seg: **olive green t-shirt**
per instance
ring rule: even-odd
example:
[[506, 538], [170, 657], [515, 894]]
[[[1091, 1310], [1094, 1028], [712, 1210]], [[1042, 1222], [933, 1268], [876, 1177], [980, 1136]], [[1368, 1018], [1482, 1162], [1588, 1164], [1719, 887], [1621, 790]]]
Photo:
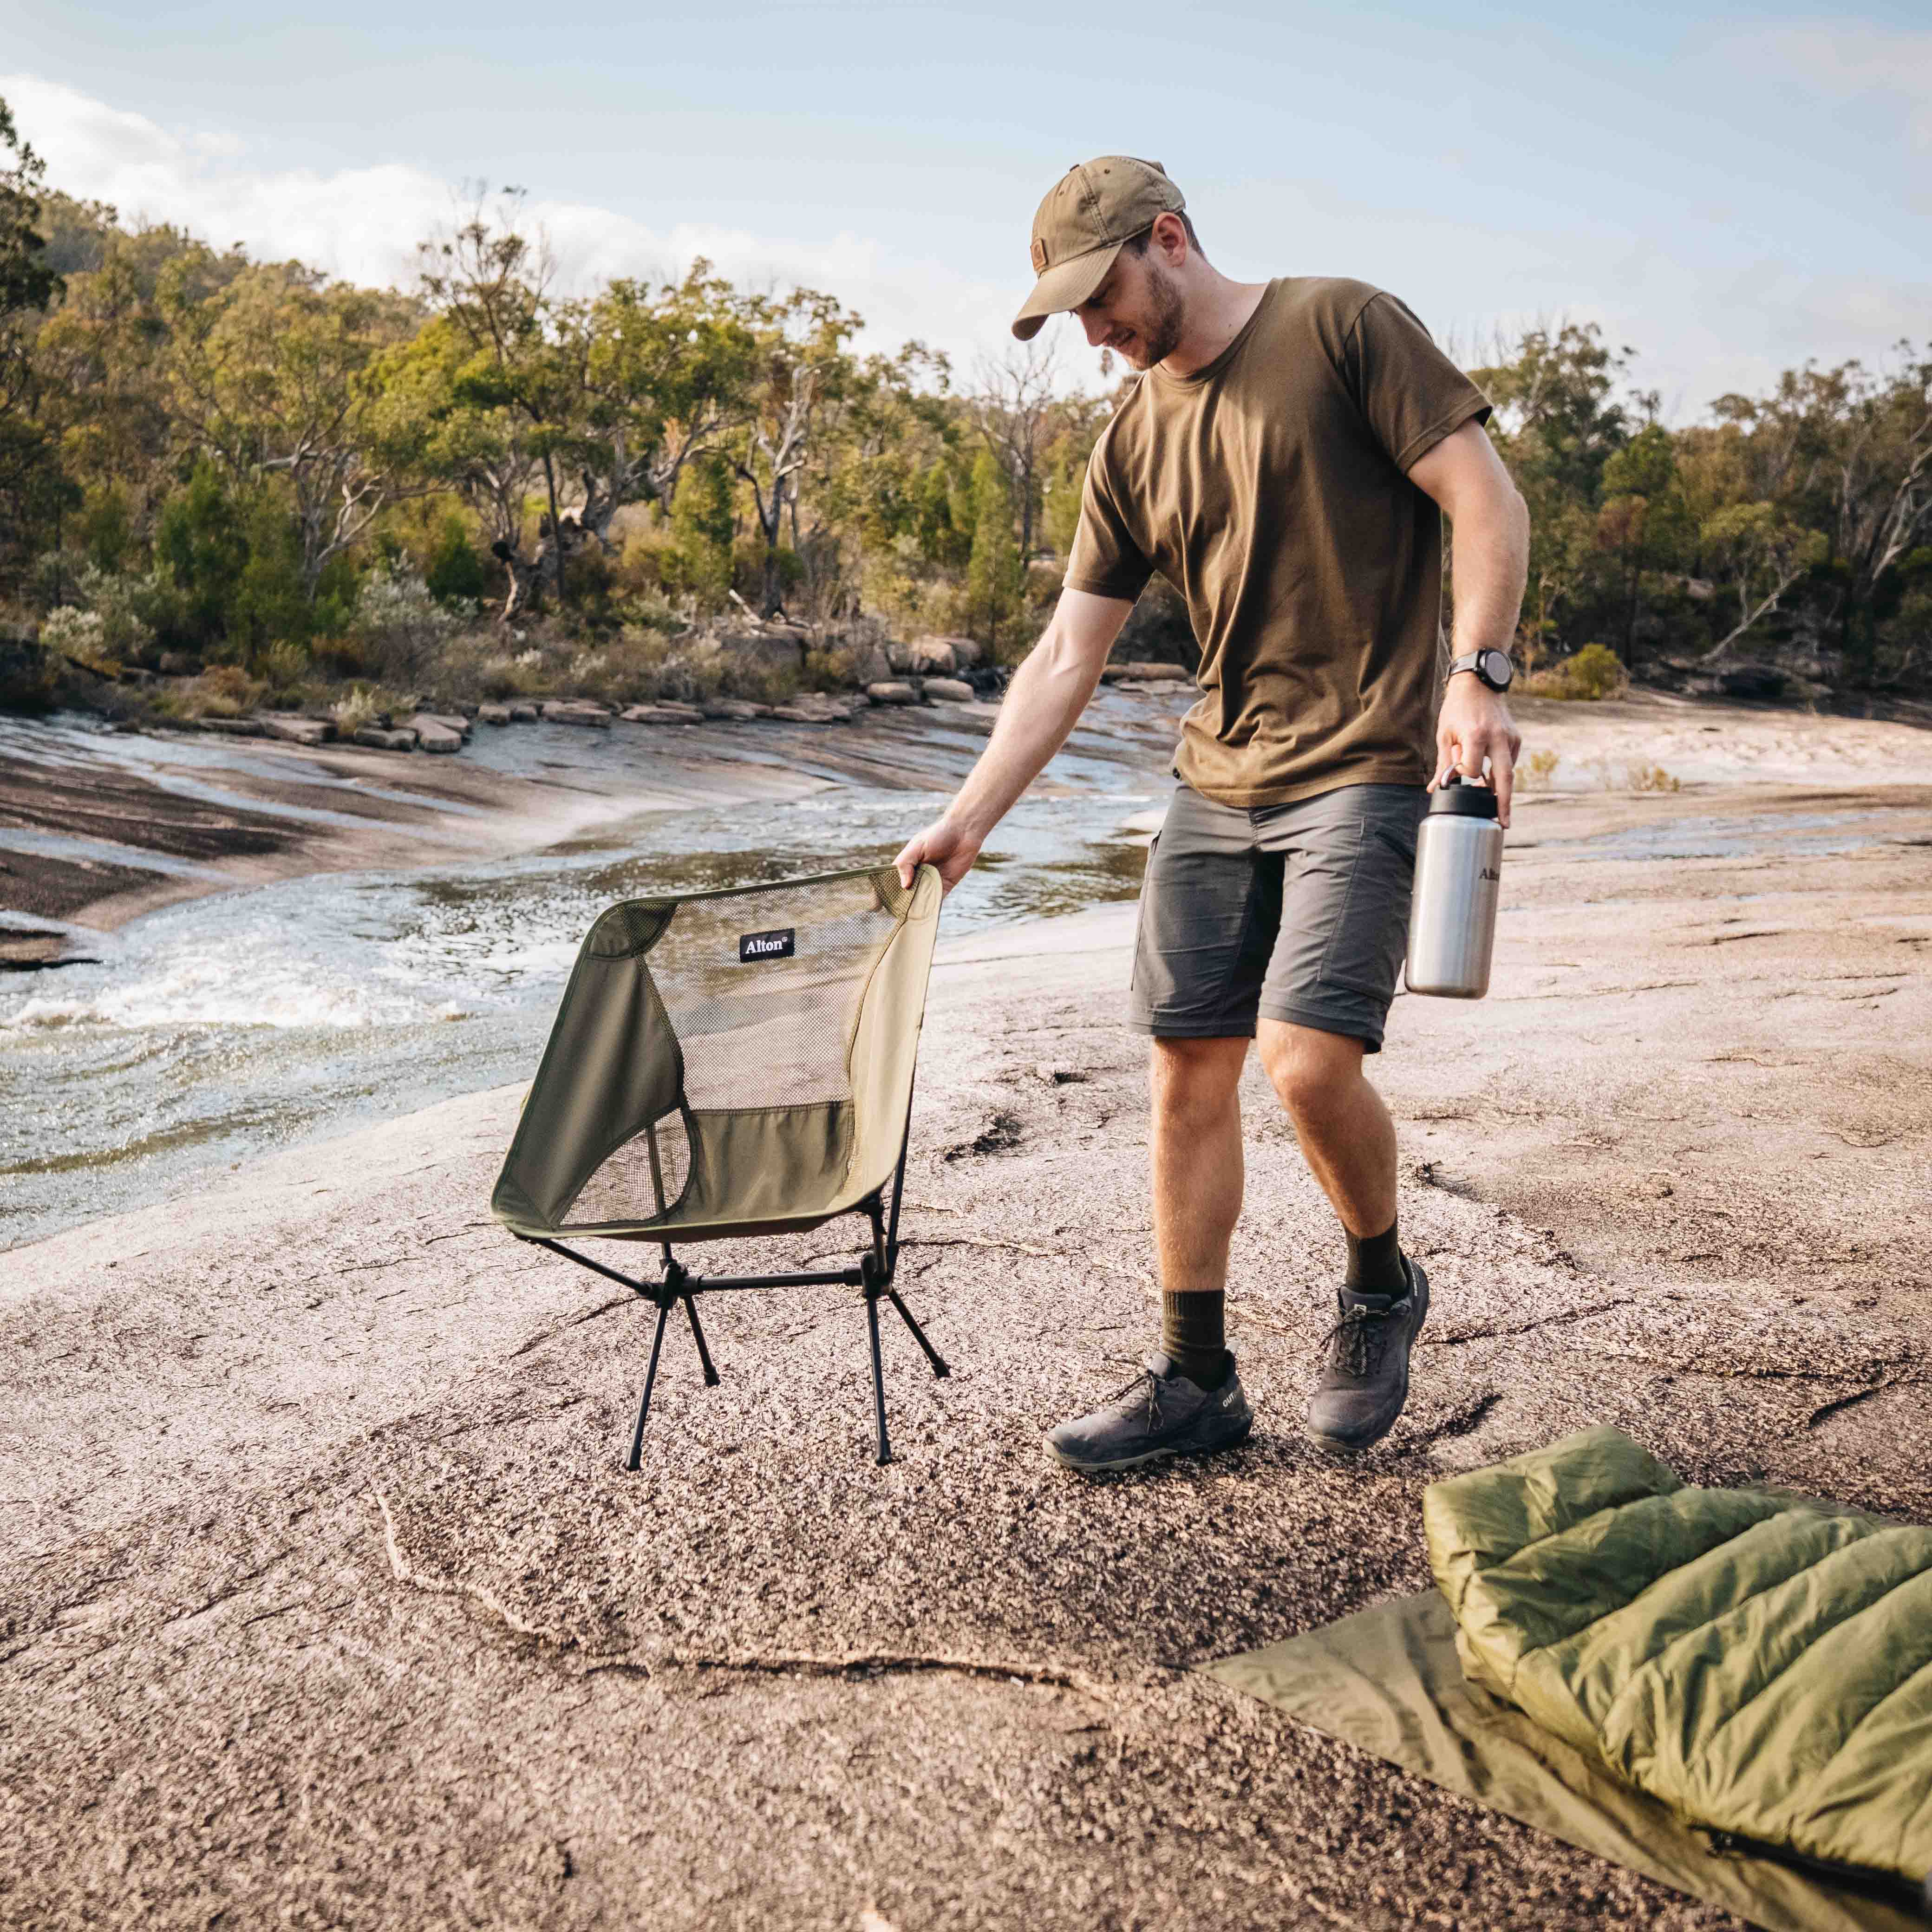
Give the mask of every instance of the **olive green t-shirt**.
[[1406, 476], [1418, 458], [1465, 422], [1486, 419], [1490, 404], [1399, 300], [1361, 283], [1328, 278], [1272, 280], [1250, 321], [1213, 362], [1187, 378], [1151, 369], [1123, 401], [1093, 452], [1065, 584], [1102, 596], [1133, 600], [1157, 570], [1186, 601], [1201, 653], [1198, 699], [1184, 722], [1175, 770], [1205, 796], [1235, 807], [1274, 806], [1362, 782], [1426, 784], [1432, 772], [1434, 722], [1440, 687], [1441, 517], [1436, 503]]

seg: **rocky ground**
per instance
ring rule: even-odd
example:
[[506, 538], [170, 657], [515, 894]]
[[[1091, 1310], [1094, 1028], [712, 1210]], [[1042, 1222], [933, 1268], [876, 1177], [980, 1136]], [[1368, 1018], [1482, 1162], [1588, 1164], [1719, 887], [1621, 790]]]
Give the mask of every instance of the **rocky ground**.
[[[1143, 1047], [1116, 1024], [1132, 908], [986, 935], [943, 950], [926, 1028], [908, 1213], [907, 1294], [956, 1370], [938, 1382], [890, 1319], [884, 1337], [897, 1461], [872, 1466], [861, 1305], [842, 1290], [718, 1298], [705, 1312], [722, 1386], [703, 1386], [687, 1335], [674, 1328], [641, 1474], [620, 1466], [648, 1338], [648, 1310], [492, 1226], [483, 1207], [520, 1096], [496, 1090], [220, 1177], [192, 1198], [83, 1228], [5, 1257], [4, 1680], [0, 1922], [11, 1925], [866, 1927], [1726, 1927], [1736, 1922], [1420, 1784], [1192, 1674], [1190, 1666], [1426, 1585], [1418, 1504], [1428, 1480], [1600, 1420], [1624, 1426], [1698, 1480], [1771, 1480], [1922, 1517], [1932, 1507], [1926, 1165], [1932, 1138], [1932, 785], [1863, 782], [1802, 785], [1532, 799], [1515, 828], [1495, 989], [1483, 1004], [1400, 1000], [1377, 1073], [1402, 1125], [1406, 1241], [1432, 1273], [1436, 1306], [1404, 1422], [1356, 1465], [1324, 1460], [1296, 1429], [1338, 1258], [1334, 1227], [1258, 1077], [1250, 1085], [1249, 1205], [1235, 1247], [1235, 1343], [1262, 1420], [1249, 1445], [1215, 1462], [1086, 1484], [1046, 1464], [1041, 1431], [1126, 1379], [1150, 1323]], [[840, 1247], [831, 1229], [788, 1245], [794, 1261]]]

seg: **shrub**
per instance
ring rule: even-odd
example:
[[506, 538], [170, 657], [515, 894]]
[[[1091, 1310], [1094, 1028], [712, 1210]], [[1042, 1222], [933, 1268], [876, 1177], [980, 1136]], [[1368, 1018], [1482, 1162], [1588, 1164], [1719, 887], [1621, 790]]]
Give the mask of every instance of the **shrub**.
[[802, 680], [808, 688], [820, 691], [836, 691], [849, 687], [854, 681], [856, 661], [850, 651], [837, 647], [808, 648], [806, 652]]
[[90, 563], [81, 573], [80, 587], [82, 603], [101, 620], [103, 643], [109, 655], [123, 662], [140, 659], [148, 652], [155, 640], [153, 615], [163, 593], [157, 577], [152, 573], [140, 576], [101, 569]]
[[1560, 754], [1546, 747], [1534, 752], [1516, 768], [1515, 777], [1516, 788], [1520, 790], [1540, 790], [1550, 784], [1561, 760]]
[[427, 681], [443, 646], [454, 635], [469, 614], [454, 611], [436, 601], [423, 578], [394, 567], [374, 571], [362, 585], [356, 606], [353, 630], [362, 642], [368, 664], [386, 682], [412, 686]]
[[400, 698], [368, 684], [357, 684], [330, 707], [330, 712], [340, 734], [346, 737], [358, 729], [386, 716], [392, 716], [402, 708]]
[[98, 614], [66, 604], [50, 612], [40, 626], [40, 638], [43, 649], [100, 676], [117, 676], [122, 666], [107, 653], [104, 621]]
[[272, 644], [258, 655], [256, 669], [277, 697], [298, 695], [298, 686], [310, 668], [310, 654], [304, 644], [284, 638]]
[[162, 710], [172, 716], [190, 720], [206, 717], [238, 717], [254, 711], [265, 695], [263, 686], [234, 664], [213, 666], [194, 678], [181, 682], [161, 699]]
[[1586, 644], [1570, 657], [1525, 680], [1531, 694], [1564, 700], [1594, 701], [1620, 694], [1628, 685], [1628, 673], [1612, 650], [1598, 643]]
[[1633, 764], [1628, 770], [1627, 779], [1629, 789], [1639, 793], [1678, 792], [1681, 788], [1681, 780], [1658, 764]]

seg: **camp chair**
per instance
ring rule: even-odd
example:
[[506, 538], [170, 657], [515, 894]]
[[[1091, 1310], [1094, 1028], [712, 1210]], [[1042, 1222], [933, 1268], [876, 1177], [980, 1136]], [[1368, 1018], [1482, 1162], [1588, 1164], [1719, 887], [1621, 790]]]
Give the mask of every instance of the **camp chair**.
[[[626, 1466], [637, 1470], [668, 1317], [674, 1303], [683, 1303], [708, 1387], [718, 1383], [694, 1305], [700, 1292], [842, 1283], [862, 1290], [868, 1322], [878, 1463], [890, 1460], [880, 1349], [878, 1301], [890, 1300], [940, 1378], [950, 1372], [894, 1288], [916, 1054], [942, 891], [936, 870], [921, 866], [908, 890], [891, 866], [725, 890], [617, 903], [601, 914], [584, 940], [490, 1202], [493, 1214], [520, 1238], [550, 1250], [654, 1302], [658, 1315]], [[676, 1257], [674, 1244], [806, 1232], [847, 1211], [869, 1218], [871, 1247], [854, 1267], [738, 1276], [698, 1276]], [[562, 1244], [564, 1234], [658, 1242], [664, 1268], [656, 1284], [636, 1280]]]

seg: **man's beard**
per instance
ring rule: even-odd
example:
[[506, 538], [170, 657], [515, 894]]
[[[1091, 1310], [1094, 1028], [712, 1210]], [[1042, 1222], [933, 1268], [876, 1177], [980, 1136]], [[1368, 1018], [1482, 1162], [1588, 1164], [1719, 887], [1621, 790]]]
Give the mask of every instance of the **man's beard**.
[[1144, 370], [1165, 360], [1178, 346], [1184, 328], [1184, 302], [1178, 286], [1160, 266], [1150, 262], [1148, 280], [1148, 310], [1144, 322], [1136, 327], [1142, 355], [1126, 358]]

